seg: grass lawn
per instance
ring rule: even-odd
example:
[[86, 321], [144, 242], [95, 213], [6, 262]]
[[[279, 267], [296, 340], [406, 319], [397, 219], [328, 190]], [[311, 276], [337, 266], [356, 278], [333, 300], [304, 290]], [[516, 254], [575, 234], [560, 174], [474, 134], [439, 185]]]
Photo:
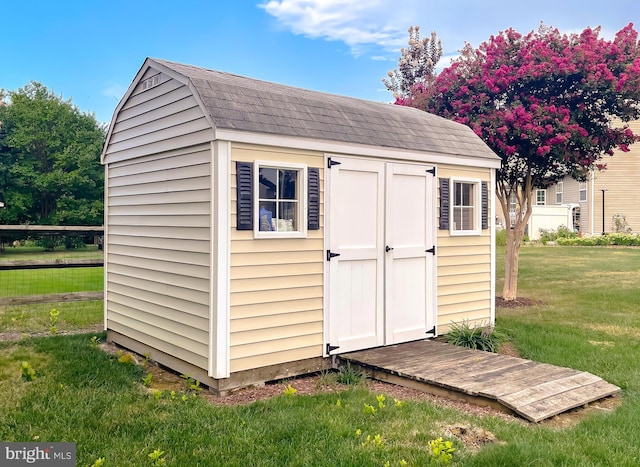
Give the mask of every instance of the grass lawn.
[[[527, 358], [592, 372], [623, 388], [622, 405], [613, 411], [593, 411], [570, 427], [509, 421], [498, 417], [481, 417], [424, 402], [406, 400], [399, 407], [388, 397], [381, 409], [374, 393], [359, 387], [331, 394], [281, 396], [244, 406], [226, 407], [212, 406], [204, 398], [164, 392], [154, 395], [140, 384], [146, 370], [105, 354], [90, 342], [91, 335], [41, 337], [0, 344], [0, 441], [76, 441], [79, 466], [92, 465], [98, 458], [105, 458], [105, 466], [153, 465], [148, 455], [159, 448], [166, 465], [294, 466], [358, 466], [439, 465], [429, 453], [428, 441], [445, 435], [445, 427], [461, 424], [491, 431], [499, 441], [473, 451], [454, 440], [453, 466], [630, 466], [640, 464], [640, 359], [640, 249], [615, 248], [524, 247], [521, 253], [519, 295], [540, 301], [529, 307], [497, 310], [497, 327], [511, 335], [516, 348]], [[21, 380], [20, 361], [28, 361], [38, 374], [32, 382]], [[498, 278], [502, 277], [502, 254], [500, 250]], [[365, 404], [377, 409], [372, 415]]]

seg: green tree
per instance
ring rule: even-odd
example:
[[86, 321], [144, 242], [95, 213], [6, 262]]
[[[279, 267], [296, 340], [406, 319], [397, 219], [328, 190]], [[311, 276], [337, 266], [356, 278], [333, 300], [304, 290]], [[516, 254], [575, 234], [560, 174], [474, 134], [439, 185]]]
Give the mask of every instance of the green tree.
[[103, 187], [104, 173], [100, 163], [100, 155], [106, 132], [92, 114], [82, 112], [68, 100], [64, 100], [39, 83], [32, 82], [16, 91], [0, 92], [0, 199], [7, 206], [0, 210], [0, 224], [23, 223], [53, 225], [101, 225], [103, 221]]

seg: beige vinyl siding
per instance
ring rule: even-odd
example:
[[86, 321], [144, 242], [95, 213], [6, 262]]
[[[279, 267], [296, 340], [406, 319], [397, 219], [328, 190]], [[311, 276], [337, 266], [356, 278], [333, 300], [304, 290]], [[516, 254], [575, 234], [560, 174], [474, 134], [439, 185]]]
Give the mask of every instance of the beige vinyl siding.
[[[484, 229], [480, 235], [451, 236], [448, 230], [437, 230], [437, 315], [439, 334], [445, 333], [453, 322], [467, 320], [471, 323], [478, 322], [489, 322], [491, 315], [491, 229]], [[447, 166], [439, 166], [437, 172], [439, 178], [459, 177], [489, 182], [490, 194], [494, 190], [490, 182], [490, 170]], [[490, 221], [493, 213], [489, 212]]]
[[[207, 142], [214, 139], [213, 129], [205, 117], [190, 89], [180, 82], [150, 67], [117, 114], [117, 118], [111, 130], [108, 146], [105, 151], [104, 162], [109, 163], [159, 153]], [[158, 76], [157, 84], [143, 91], [144, 80]]]
[[[607, 164], [607, 170], [594, 172], [594, 190], [589, 195], [589, 199], [593, 199], [594, 212], [593, 216], [593, 234], [600, 234], [602, 230], [602, 189], [606, 189], [605, 196], [605, 232], [614, 232], [613, 216], [617, 214], [625, 216], [627, 223], [634, 233], [640, 231], [640, 190], [637, 182], [640, 178], [640, 142], [629, 146], [630, 152], [615, 151], [614, 157], [604, 156], [601, 162]], [[640, 119], [629, 123], [629, 127], [636, 135], [640, 135]]]
[[[231, 372], [322, 356], [323, 328], [323, 233], [324, 227], [323, 208], [321, 204], [320, 230], [309, 230], [307, 238], [291, 239], [254, 239], [252, 231], [236, 231], [236, 184], [235, 161], [253, 162], [257, 160], [288, 163], [305, 164], [311, 167], [323, 167], [324, 157], [321, 153], [236, 144], [232, 146], [231, 183], [230, 332], [230, 358]], [[323, 201], [324, 173], [321, 169], [321, 202]]]
[[106, 253], [107, 269], [107, 328], [207, 370], [209, 336], [211, 205], [210, 201], [211, 173], [209, 144], [134, 159], [111, 163], [108, 172], [108, 229]]

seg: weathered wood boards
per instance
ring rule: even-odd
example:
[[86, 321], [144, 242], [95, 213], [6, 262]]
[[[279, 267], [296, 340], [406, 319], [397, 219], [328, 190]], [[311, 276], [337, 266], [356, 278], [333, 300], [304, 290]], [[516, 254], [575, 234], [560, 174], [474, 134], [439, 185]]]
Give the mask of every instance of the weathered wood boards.
[[344, 354], [339, 357], [376, 372], [384, 372], [429, 385], [436, 386], [484, 400], [494, 400], [528, 420], [538, 422], [558, 414], [617, 393], [621, 389], [589, 373], [523, 359], [453, 346], [430, 340], [424, 340], [386, 347]]

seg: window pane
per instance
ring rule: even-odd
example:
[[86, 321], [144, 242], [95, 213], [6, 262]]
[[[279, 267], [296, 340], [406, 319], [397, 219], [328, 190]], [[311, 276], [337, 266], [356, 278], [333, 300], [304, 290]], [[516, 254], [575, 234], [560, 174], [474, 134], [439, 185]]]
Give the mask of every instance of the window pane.
[[261, 201], [259, 211], [259, 231], [274, 231], [276, 226], [274, 220], [276, 217], [276, 202], [265, 201]]
[[279, 169], [279, 199], [297, 199], [297, 184], [298, 170], [289, 170]]
[[277, 174], [278, 170], [273, 168], [260, 168], [259, 173], [259, 199], [276, 199], [276, 192]]
[[278, 210], [276, 224], [276, 231], [298, 231], [298, 221], [297, 217], [298, 209], [298, 202], [278, 202]]
[[469, 183], [455, 183], [455, 191], [454, 206], [473, 206], [473, 199], [474, 185]]

